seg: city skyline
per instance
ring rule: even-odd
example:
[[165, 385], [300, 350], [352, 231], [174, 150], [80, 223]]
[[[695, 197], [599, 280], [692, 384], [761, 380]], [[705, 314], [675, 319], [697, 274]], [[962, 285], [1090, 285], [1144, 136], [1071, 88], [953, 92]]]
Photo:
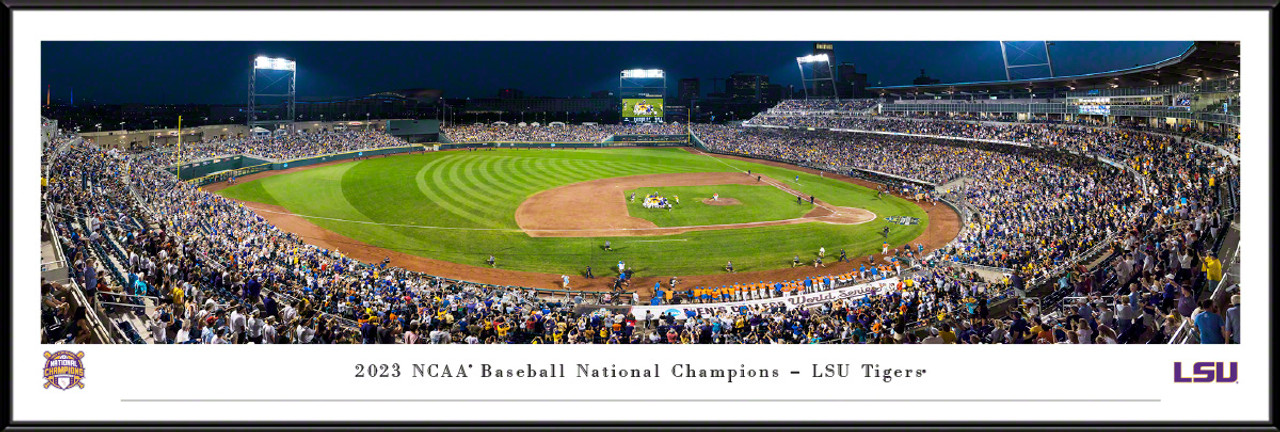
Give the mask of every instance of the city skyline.
[[[299, 100], [355, 97], [383, 91], [411, 88], [440, 88], [447, 98], [493, 98], [501, 88], [517, 88], [529, 97], [585, 97], [598, 90], [616, 90], [618, 70], [633, 68], [661, 68], [667, 72], [668, 98], [675, 98], [679, 79], [699, 78], [702, 95], [714, 91], [716, 81], [737, 72], [768, 75], [772, 84], [801, 86], [794, 58], [813, 52], [813, 42], [728, 42], [696, 41], [688, 42], [45, 42], [42, 60], [42, 90], [51, 89], [54, 104], [66, 104], [75, 88], [80, 89], [77, 101], [104, 104], [244, 104], [250, 60], [257, 55], [287, 57], [297, 60]], [[908, 85], [921, 71], [945, 83], [1005, 79], [1000, 49], [996, 41], [883, 42], [836, 41], [833, 64], [854, 63], [860, 73], [868, 73], [868, 86]], [[1059, 76], [1120, 69], [1162, 60], [1182, 53], [1190, 42], [1088, 42], [1056, 41], [1052, 48], [1055, 74]], [[432, 56], [414, 55], [426, 51]]]

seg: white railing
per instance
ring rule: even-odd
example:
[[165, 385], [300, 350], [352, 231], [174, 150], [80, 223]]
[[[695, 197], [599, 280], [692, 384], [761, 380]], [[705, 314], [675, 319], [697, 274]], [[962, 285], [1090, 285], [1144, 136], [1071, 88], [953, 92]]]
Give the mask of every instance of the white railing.
[[1168, 344], [1177, 344], [1198, 343], [1199, 339], [1198, 331], [1194, 325], [1193, 321], [1189, 317], [1184, 317], [1177, 329], [1171, 334]]

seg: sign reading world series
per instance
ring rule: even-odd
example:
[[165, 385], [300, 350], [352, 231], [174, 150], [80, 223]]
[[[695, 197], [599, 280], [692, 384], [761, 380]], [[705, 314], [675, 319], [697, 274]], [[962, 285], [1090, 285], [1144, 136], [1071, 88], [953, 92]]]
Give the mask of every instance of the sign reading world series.
[[898, 216], [888, 216], [884, 220], [902, 225], [915, 225], [919, 224], [919, 219], [914, 217]]

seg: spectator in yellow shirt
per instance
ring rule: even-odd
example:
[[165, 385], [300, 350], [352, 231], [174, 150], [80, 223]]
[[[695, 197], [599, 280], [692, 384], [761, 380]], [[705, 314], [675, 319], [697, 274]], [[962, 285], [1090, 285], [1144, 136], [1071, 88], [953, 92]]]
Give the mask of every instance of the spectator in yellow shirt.
[[1201, 270], [1206, 273], [1206, 277], [1213, 285], [1222, 280], [1222, 266], [1220, 261], [1216, 258], [1216, 254], [1210, 253], [1204, 256]]

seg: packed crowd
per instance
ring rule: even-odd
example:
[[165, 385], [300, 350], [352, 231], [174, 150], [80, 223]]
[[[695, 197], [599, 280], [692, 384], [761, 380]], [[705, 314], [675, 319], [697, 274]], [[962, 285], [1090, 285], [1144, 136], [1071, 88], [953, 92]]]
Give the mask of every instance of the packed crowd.
[[878, 99], [854, 99], [838, 100], [816, 99], [789, 99], [781, 102], [771, 109], [778, 111], [863, 111], [873, 107], [882, 102]]
[[[1159, 133], [1178, 136], [1215, 145], [1234, 155], [1240, 154], [1238, 129], [1224, 126], [1212, 127], [1202, 131], [1194, 129], [1188, 125], [1172, 125], [1161, 123], [1153, 125], [1128, 119], [1120, 119], [1109, 122], [1096, 116], [1076, 116], [1068, 120], [1046, 116], [1034, 116], [1021, 120], [1009, 115], [982, 115], [971, 113], [921, 113], [885, 112], [884, 117], [901, 118], [943, 120], [960, 120], [985, 122], [1026, 123], [1104, 127], [1131, 131]], [[771, 124], [766, 120], [762, 120], [763, 124]]]
[[951, 260], [972, 264], [1021, 270], [1029, 275], [1043, 273], [1095, 245], [1119, 228], [1118, 223], [1138, 192], [1130, 176], [1073, 157], [1018, 148], [1000, 151], [989, 145], [954, 145], [949, 141], [914, 137], [704, 126], [693, 131], [712, 150], [757, 157], [766, 156], [801, 163], [817, 160], [839, 172], [869, 170], [941, 185], [959, 177], [967, 177], [963, 191], [954, 191], [976, 214], [969, 228], [944, 253]]
[[183, 161], [191, 161], [221, 156], [244, 154], [274, 160], [287, 160], [318, 155], [347, 152], [357, 150], [403, 146], [409, 143], [380, 131], [325, 131], [327, 132], [309, 133], [301, 132], [289, 135], [275, 135], [263, 137], [245, 137], [215, 138], [189, 143], [183, 143], [180, 155], [177, 147], [167, 147], [139, 157], [144, 162], [157, 165], [171, 165], [178, 162], [180, 156]]
[[[969, 176], [964, 188], [952, 191], [976, 211], [970, 224], [954, 245], [922, 260], [923, 268], [908, 274], [899, 266], [871, 265], [865, 270], [802, 282], [771, 283], [767, 295], [781, 296], [892, 275], [901, 277], [901, 289], [886, 295], [826, 303], [812, 309], [759, 308], [701, 317], [638, 317], [608, 313], [573, 313], [577, 302], [540, 299], [531, 290], [457, 282], [396, 268], [387, 261], [371, 265], [304, 243], [300, 237], [280, 230], [242, 205], [179, 181], [152, 161], [79, 143], [55, 158], [46, 192], [58, 240], [64, 243], [77, 282], [100, 307], [125, 310], [142, 295], [157, 301], [145, 331], [158, 343], [1034, 343], [1138, 343], [1167, 335], [1182, 317], [1193, 317], [1204, 341], [1213, 342], [1217, 316], [1225, 337], [1238, 338], [1238, 313], [1194, 306], [1205, 285], [1221, 278], [1221, 264], [1207, 249], [1225, 226], [1213, 184], [1240, 175], [1213, 152], [1169, 138], [1117, 131], [1053, 129], [1047, 131], [972, 129], [972, 125], [933, 124], [924, 128], [935, 133], [1010, 137], [1042, 145], [1090, 149], [1108, 156], [1137, 171], [1145, 186], [1119, 170], [1109, 170], [1080, 157], [1020, 148], [953, 145], [950, 141], [913, 138], [891, 143], [862, 139], [840, 140], [837, 133], [782, 132], [719, 126], [695, 126], [694, 131], [712, 150], [875, 171], [934, 182]], [[1065, 311], [1031, 310], [1033, 304], [993, 320], [987, 302], [1023, 285], [1024, 278], [1043, 275], [1109, 238], [1120, 259], [1100, 272], [1069, 271], [1058, 283], [1097, 298]], [[986, 281], [948, 265], [952, 261], [1015, 269], [1004, 281]], [[78, 323], [76, 312], [58, 303], [57, 293], [67, 287], [43, 285], [48, 310]], [[705, 289], [660, 291], [663, 302], [704, 302]], [[930, 326], [926, 336], [908, 331], [919, 324]], [[897, 120], [898, 125], [921, 129], [915, 120]], [[1148, 314], [1165, 318], [1148, 326]], [[131, 157], [133, 169], [121, 171]]]
[[[695, 125], [693, 130], [707, 145], [716, 150], [728, 153], [754, 157], [763, 157], [793, 162], [806, 166], [828, 168], [842, 172], [855, 168], [892, 174], [937, 184], [944, 184], [961, 176], [968, 168], [981, 166], [983, 162], [961, 148], [930, 145], [931, 140], [906, 137], [887, 139], [878, 136], [841, 134], [832, 132], [803, 132], [781, 129], [742, 128], [713, 125]], [[942, 169], [932, 164], [945, 163], [952, 166]]]
[[[914, 115], [909, 117], [899, 116], [783, 116], [761, 115], [752, 119], [748, 124], [856, 130], [860, 131], [900, 133], [1004, 141], [1095, 153], [1112, 158], [1131, 151], [1120, 147], [1134, 144], [1135, 140], [1176, 142], [1179, 146], [1187, 144], [1184, 139], [1193, 136], [1189, 130], [1178, 131], [1182, 135], [1175, 139], [1144, 133], [1151, 130], [1116, 128], [1077, 127], [1082, 125], [1093, 126], [1097, 124], [1085, 122], [1080, 125], [1056, 122], [1016, 123], [1009, 124], [966, 121], [942, 120], [939, 116], [929, 117]], [[1234, 138], [1226, 137], [1212, 139], [1209, 143], [1222, 142], [1233, 146], [1227, 149], [1238, 155], [1238, 133], [1233, 133]], [[1192, 149], [1195, 154], [1208, 153], [1201, 149]], [[1221, 158], [1215, 157], [1211, 162], [1221, 163]]]
[[[1015, 269], [1020, 276], [1048, 276], [1075, 260], [1070, 259], [1096, 246], [1116, 251], [1116, 262], [1096, 275], [1082, 275], [1078, 268], [1057, 279], [1060, 286], [1075, 289], [1081, 296], [1127, 295], [1126, 313], [1100, 330], [1123, 343], [1166, 338], [1186, 318], [1211, 308], [1215, 314], [1204, 315], [1210, 341], [1214, 340], [1214, 316], [1238, 314], [1238, 308], [1224, 312], [1195, 302], [1223, 278], [1212, 240], [1221, 238], [1228, 223], [1220, 212], [1222, 181], [1238, 192], [1239, 168], [1215, 151], [1177, 138], [1123, 130], [1025, 125], [980, 125], [975, 123], [922, 120], [851, 118], [838, 120], [843, 128], [992, 139], [1091, 152], [1113, 159], [1139, 174], [1142, 184], [1133, 182], [1131, 174], [1103, 168], [1087, 159], [1056, 154], [1033, 155], [1033, 150], [1004, 148], [999, 154], [984, 150], [985, 145], [967, 144], [961, 154], [947, 159], [962, 162], [956, 167], [945, 161], [930, 161], [923, 171], [903, 162], [876, 170], [927, 181], [937, 175], [932, 170], [962, 169], [969, 180], [951, 196], [975, 210], [974, 219], [956, 242], [938, 252], [940, 259]], [[871, 153], [864, 137], [830, 138], [839, 133], [704, 127], [693, 130], [710, 148], [724, 152], [780, 158], [797, 162], [812, 161], [811, 151], [834, 145], [853, 148], [834, 152], [843, 155]], [[1029, 322], [1058, 333], [1053, 340], [1061, 341], [1079, 322], [1045, 324], [1042, 317], [1023, 314], [1020, 330]], [[1149, 314], [1159, 315], [1160, 324], [1147, 317], [1143, 327], [1134, 325], [1147, 301]], [[835, 165], [869, 169], [854, 156]], [[1091, 335], [1100, 335], [1096, 322], [1090, 321]], [[1101, 299], [1087, 302], [1095, 313]], [[770, 137], [758, 140], [743, 137], [758, 134]], [[899, 137], [875, 136], [896, 143]], [[964, 165], [967, 157], [982, 163]], [[1064, 316], [1079, 319], [1075, 309]], [[1181, 303], [1183, 311], [1170, 308]]]
[[633, 125], [619, 124], [577, 125], [573, 124], [528, 126], [481, 124], [443, 127], [442, 132], [453, 142], [557, 142], [561, 143], [578, 142], [587, 142], [598, 143], [613, 135], [685, 135], [685, 126], [678, 124], [664, 124]]

